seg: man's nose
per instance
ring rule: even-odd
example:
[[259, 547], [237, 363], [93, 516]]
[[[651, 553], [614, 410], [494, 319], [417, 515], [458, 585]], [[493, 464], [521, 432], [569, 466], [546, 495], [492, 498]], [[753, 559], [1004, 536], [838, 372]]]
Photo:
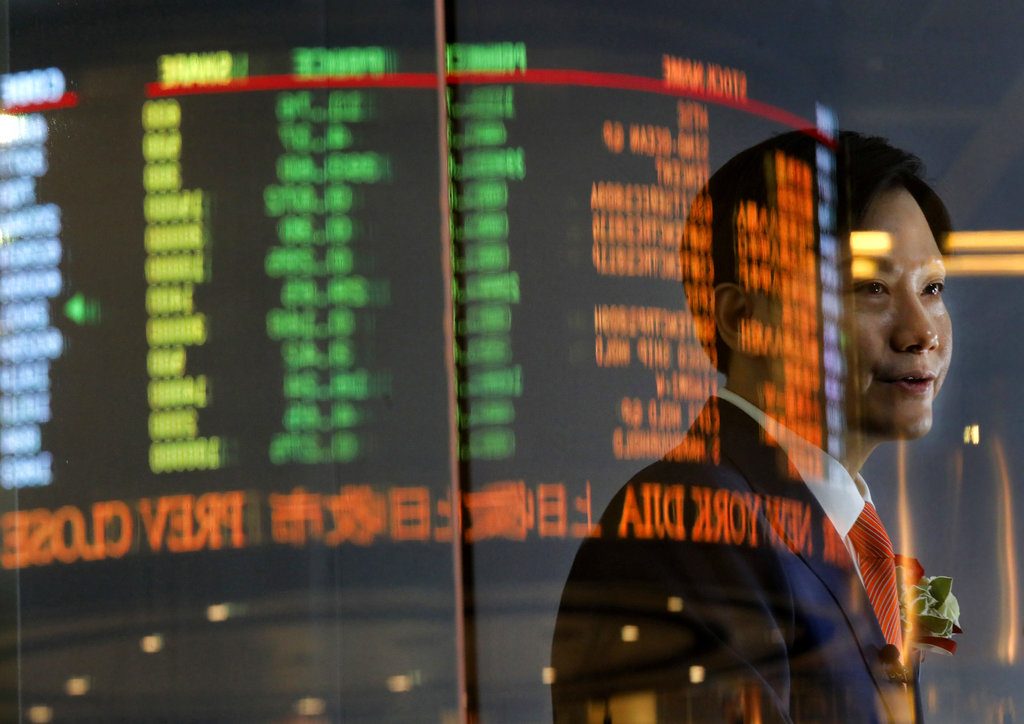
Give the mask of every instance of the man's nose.
[[921, 353], [936, 349], [939, 344], [939, 336], [936, 323], [922, 302], [916, 295], [909, 295], [899, 303], [891, 339], [892, 345], [895, 350], [901, 352]]

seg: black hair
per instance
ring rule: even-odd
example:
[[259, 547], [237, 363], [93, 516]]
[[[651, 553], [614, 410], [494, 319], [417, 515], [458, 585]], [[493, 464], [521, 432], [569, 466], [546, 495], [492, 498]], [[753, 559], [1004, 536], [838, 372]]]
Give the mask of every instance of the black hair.
[[[896, 188], [905, 188], [920, 206], [941, 251], [945, 250], [946, 237], [953, 227], [944, 203], [924, 179], [924, 165], [918, 157], [892, 145], [885, 139], [842, 130], [838, 135], [835, 145], [836, 217], [836, 235], [846, 239], [851, 231], [859, 228], [871, 204], [879, 195]], [[710, 227], [713, 274], [712, 286], [738, 282], [736, 251], [736, 225], [737, 211], [742, 203], [751, 201], [766, 209], [774, 193], [774, 177], [770, 170], [776, 153], [781, 153], [804, 162], [815, 171], [820, 143], [813, 132], [795, 131], [773, 137], [737, 154], [711, 176], [691, 210], [692, 216], [700, 203], [702, 210], [711, 207]], [[730, 350], [716, 330], [704, 330], [700, 335], [702, 343], [720, 371], [727, 371]], [[680, 249], [685, 288], [693, 310], [695, 280], [687, 275], [692, 266], [686, 258], [692, 251], [685, 237]], [[816, 183], [812, 178], [813, 206], [817, 209], [819, 196]]]
[[841, 156], [837, 168], [840, 212], [847, 207], [847, 231], [859, 228], [871, 203], [882, 193], [902, 187], [914, 198], [924, 215], [940, 250], [945, 252], [946, 238], [952, 229], [951, 218], [945, 205], [937, 194], [924, 179], [925, 170], [922, 161], [915, 155], [892, 146], [885, 138], [864, 136], [854, 132], [846, 131], [839, 134], [837, 156]]

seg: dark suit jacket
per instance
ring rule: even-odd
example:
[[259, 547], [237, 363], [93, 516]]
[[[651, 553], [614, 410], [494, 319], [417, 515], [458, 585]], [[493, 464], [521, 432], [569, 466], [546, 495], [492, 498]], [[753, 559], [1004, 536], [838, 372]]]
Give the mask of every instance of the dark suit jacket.
[[617, 493], [600, 520], [600, 532], [581, 545], [562, 596], [551, 657], [556, 679], [552, 688], [556, 722], [610, 721], [619, 724], [655, 715], [659, 721], [915, 722], [915, 687], [893, 681], [879, 657], [885, 641], [846, 549], [817, 501], [761, 427], [741, 410], [717, 398], [709, 402], [681, 446], [638, 474]]

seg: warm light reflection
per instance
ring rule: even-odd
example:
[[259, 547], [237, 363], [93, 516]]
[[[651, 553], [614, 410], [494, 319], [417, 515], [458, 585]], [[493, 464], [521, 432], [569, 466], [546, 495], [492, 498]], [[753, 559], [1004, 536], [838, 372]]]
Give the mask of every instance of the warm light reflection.
[[157, 653], [163, 649], [164, 641], [162, 634], [151, 634], [143, 637], [140, 641], [140, 647], [143, 652], [150, 654]]
[[704, 682], [705, 678], [705, 667], [697, 665], [693, 665], [689, 667], [689, 679], [691, 684], [699, 684]]
[[667, 599], [667, 611], [675, 613], [682, 612], [684, 607], [684, 602], [681, 597], [673, 596]]
[[997, 645], [997, 655], [1000, 661], [1007, 664], [1014, 664], [1017, 659], [1017, 638], [1020, 629], [1017, 576], [1017, 548], [1016, 550], [1011, 483], [1005, 453], [1001, 439], [993, 438], [992, 446], [1000, 479], [1000, 507], [1001, 515], [999, 521], [1001, 543], [1000, 558], [1003, 583], [1000, 620], [1002, 624]]
[[[897, 506], [899, 531], [899, 548], [896, 552], [903, 555], [913, 556], [914, 545], [907, 479], [906, 442], [901, 440], [897, 445], [897, 470], [898, 492]], [[910, 586], [903, 585], [904, 599], [900, 604], [908, 613], [907, 625], [911, 631], [916, 626], [913, 609], [909, 604]], [[908, 655], [910, 648], [910, 636], [904, 636], [901, 655], [904, 662], [909, 661]]]
[[315, 697], [304, 697], [296, 702], [294, 706], [295, 712], [301, 716], [320, 716], [326, 713], [327, 707], [324, 699]]
[[948, 234], [946, 238], [946, 248], [949, 253], [1002, 251], [1024, 251], [1024, 231], [1000, 230], [989, 230], [985, 231], [959, 231]]
[[658, 695], [652, 691], [636, 691], [617, 694], [608, 698], [604, 698], [588, 702], [586, 722], [590, 724], [602, 724], [608, 722], [628, 722], [632, 724], [656, 724], [661, 720], [658, 715]]
[[742, 693], [743, 709], [743, 721], [747, 724], [763, 724], [761, 692], [760, 688], [752, 683], [748, 683], [744, 688]]
[[228, 604], [224, 603], [217, 604], [213, 604], [207, 607], [206, 615], [208, 620], [211, 622], [222, 622], [228, 619], [230, 615], [230, 608]]
[[26, 713], [29, 722], [33, 724], [48, 724], [53, 721], [53, 711], [52, 707], [45, 705], [35, 705], [28, 708]]
[[959, 256], [946, 256], [943, 260], [947, 274], [954, 276], [988, 275], [993, 276], [1010, 276], [1024, 274], [1024, 254], [971, 254]]
[[1013, 722], [1017, 721], [1016, 710], [1013, 699], [1009, 697], [1001, 699], [991, 707], [991, 712], [988, 721], [999, 722], [1000, 724], [1004, 722]]
[[878, 264], [874, 259], [863, 257], [853, 258], [851, 265], [851, 275], [854, 280], [861, 280], [870, 278], [876, 275], [878, 268]]
[[639, 634], [639, 628], [635, 625], [624, 625], [621, 630], [621, 639], [625, 642], [634, 642], [638, 640]]
[[556, 671], [554, 667], [547, 666], [542, 668], [542, 683], [546, 685], [551, 685], [555, 683], [556, 679]]
[[403, 674], [389, 677], [386, 683], [388, 690], [393, 693], [402, 693], [410, 691], [412, 689], [413, 683], [412, 677]]
[[91, 687], [91, 678], [88, 676], [76, 676], [68, 678], [65, 684], [65, 692], [70, 696], [82, 696], [88, 693]]
[[963, 439], [965, 444], [976, 445], [980, 445], [980, 426], [976, 424], [965, 426]]
[[880, 256], [890, 253], [892, 246], [892, 238], [888, 232], [880, 231], [852, 231], [850, 237], [850, 251], [855, 256]]

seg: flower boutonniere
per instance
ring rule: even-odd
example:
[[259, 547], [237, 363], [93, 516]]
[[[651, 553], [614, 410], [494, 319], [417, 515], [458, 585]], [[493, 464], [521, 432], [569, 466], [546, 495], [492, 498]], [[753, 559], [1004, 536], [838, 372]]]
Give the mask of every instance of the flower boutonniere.
[[896, 555], [898, 589], [901, 620], [905, 634], [916, 648], [927, 651], [935, 651], [951, 655], [956, 652], [957, 645], [952, 636], [963, 632], [959, 624], [960, 607], [957, 598], [951, 593], [952, 578], [944, 576], [925, 576], [923, 567], [914, 557]]

